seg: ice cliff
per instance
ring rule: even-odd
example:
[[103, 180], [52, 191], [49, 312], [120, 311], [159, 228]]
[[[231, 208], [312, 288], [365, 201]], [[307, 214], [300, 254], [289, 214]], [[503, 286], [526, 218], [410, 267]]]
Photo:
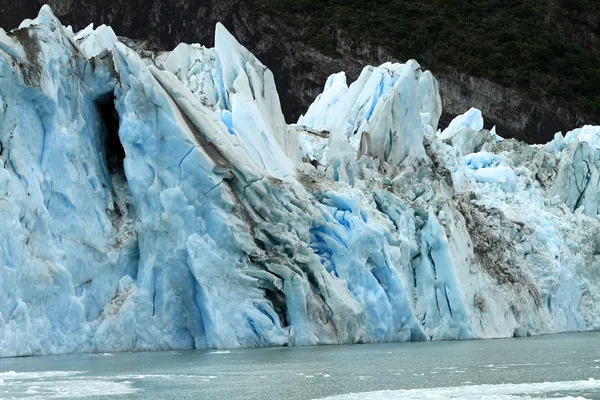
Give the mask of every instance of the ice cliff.
[[219, 24], [213, 49], [183, 43], [168, 53], [135, 52], [106, 25], [73, 33], [44, 6], [36, 19], [24, 21], [19, 29], [0, 34], [0, 356], [76, 352], [265, 346], [506, 337], [599, 328], [600, 230], [600, 127], [583, 127], [544, 145], [531, 146], [484, 131], [481, 112], [472, 108], [442, 132], [436, 128], [442, 111], [436, 79], [414, 61], [365, 68], [358, 80], [348, 86], [343, 72], [329, 77], [324, 90], [296, 126], [285, 124], [272, 74]]

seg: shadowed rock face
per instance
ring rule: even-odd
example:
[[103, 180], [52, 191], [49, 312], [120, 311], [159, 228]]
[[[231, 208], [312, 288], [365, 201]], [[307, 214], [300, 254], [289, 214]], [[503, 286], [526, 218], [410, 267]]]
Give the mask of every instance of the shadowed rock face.
[[[325, 81], [330, 74], [340, 71], [346, 71], [349, 81], [355, 81], [364, 65], [376, 65], [394, 59], [383, 47], [354, 43], [346, 38], [342, 32], [336, 32], [339, 56], [331, 57], [301, 42], [290, 42], [278, 33], [288, 28], [272, 17], [257, 14], [247, 3], [238, 0], [202, 1], [174, 0], [115, 0], [110, 2], [94, 0], [34, 0], [23, 2], [0, 0], [0, 25], [6, 29], [15, 28], [25, 17], [34, 17], [42, 4], [48, 3], [65, 25], [71, 24], [74, 30], [82, 29], [92, 21], [97, 25], [104, 23], [114, 28], [118, 35], [145, 40], [148, 49], [173, 49], [179, 42], [197, 43], [212, 47], [215, 23], [220, 21], [252, 52], [273, 71], [281, 99], [282, 109], [288, 122], [294, 122], [308, 107], [321, 90]], [[440, 125], [442, 129], [455, 116], [464, 112], [472, 106], [481, 109], [486, 117], [486, 129], [497, 125], [500, 136], [511, 137], [531, 143], [542, 143], [552, 139], [555, 132], [568, 130], [584, 123], [599, 122], [573, 115], [541, 100], [536, 102], [523, 98], [517, 91], [504, 88], [487, 80], [454, 73], [439, 74], [432, 68], [439, 81], [444, 110]]]

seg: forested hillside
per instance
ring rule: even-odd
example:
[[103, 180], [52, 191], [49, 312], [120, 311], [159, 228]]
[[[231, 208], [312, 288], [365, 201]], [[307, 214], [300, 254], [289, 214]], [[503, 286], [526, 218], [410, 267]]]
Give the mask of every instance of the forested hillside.
[[[209, 1], [173, 0], [116, 0], [109, 2], [94, 0], [47, 0], [63, 22], [81, 30], [90, 20], [110, 24], [119, 35], [148, 40], [167, 50], [182, 41], [212, 45], [215, 22], [221, 21], [274, 72], [287, 120], [292, 122], [302, 113], [320, 91], [327, 75], [345, 69], [350, 79], [355, 79], [363, 66], [393, 60], [417, 59], [423, 67], [431, 70], [439, 79], [445, 112], [443, 123], [472, 105], [481, 108], [486, 116], [488, 125], [497, 124], [502, 134], [533, 142], [546, 142], [559, 130], [567, 130], [586, 123], [600, 123], [600, 2], [592, 0], [333, 0], [231, 0]], [[34, 0], [21, 4], [10, 0], [0, 0], [0, 26], [14, 29], [23, 18], [34, 16], [44, 0]]]
[[460, 0], [360, 0], [338, 1], [298, 0], [253, 0], [257, 11], [273, 15], [302, 32], [302, 36], [289, 39], [308, 42], [325, 53], [335, 57], [338, 46], [339, 29], [356, 41], [363, 41], [389, 48], [393, 56], [401, 60], [415, 58], [425, 67], [439, 73], [449, 69], [455, 69], [477, 77], [483, 77], [501, 85], [518, 89], [531, 98], [548, 97], [577, 112], [596, 117], [600, 112], [600, 54], [599, 50], [600, 16], [600, 2], [591, 0], [486, 0], [482, 1]]

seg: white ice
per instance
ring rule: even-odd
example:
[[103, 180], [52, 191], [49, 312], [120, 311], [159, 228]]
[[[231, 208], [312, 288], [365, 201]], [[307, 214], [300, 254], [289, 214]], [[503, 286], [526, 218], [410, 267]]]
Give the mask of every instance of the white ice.
[[[328, 397], [320, 400], [394, 400], [398, 399], [407, 400], [448, 400], [452, 399], [471, 400], [516, 400], [520, 399], [537, 400], [550, 398], [554, 399], [567, 400], [586, 399], [580, 395], [589, 392], [597, 392], [600, 388], [600, 381], [591, 380], [535, 383], [484, 385], [473, 385], [439, 388], [414, 389], [410, 390], [395, 390], [368, 392], [340, 395]], [[575, 393], [575, 396], [564, 395], [565, 392]]]
[[123, 396], [137, 393], [141, 391], [133, 386], [133, 382], [122, 377], [90, 376], [82, 371], [54, 371], [32, 372], [11, 372], [0, 373], [0, 392], [3, 399], [34, 399], [41, 400], [75, 398], [85, 398], [97, 396]]
[[441, 134], [440, 139], [447, 139], [454, 135], [464, 128], [469, 128], [474, 131], [478, 131], [482, 130], [484, 126], [484, 122], [481, 111], [475, 108], [470, 108], [467, 112], [454, 118], [448, 126]]
[[219, 24], [216, 29], [215, 48], [181, 44], [171, 52], [139, 54], [119, 41], [111, 27], [91, 25], [73, 36], [44, 5], [37, 18], [22, 23], [22, 33], [0, 31], [0, 243], [0, 356], [82, 352], [244, 347], [505, 337], [600, 328], [598, 231], [600, 128], [586, 127], [557, 137], [546, 145], [531, 146], [512, 140], [497, 141], [495, 133], [484, 129], [480, 111], [473, 109], [458, 117], [443, 134], [436, 129], [442, 111], [437, 81], [415, 61], [365, 68], [358, 79], [347, 87], [344, 73], [332, 75], [321, 94], [296, 126], [285, 124], [272, 73]]

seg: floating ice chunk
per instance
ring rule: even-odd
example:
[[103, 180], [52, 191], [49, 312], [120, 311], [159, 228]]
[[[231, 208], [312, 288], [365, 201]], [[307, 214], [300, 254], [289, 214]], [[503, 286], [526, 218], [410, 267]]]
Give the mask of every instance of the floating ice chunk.
[[[447, 400], [451, 399], [472, 400], [482, 399], [482, 393], [486, 393], [484, 399], [495, 400], [516, 400], [524, 398], [535, 400], [541, 400], [554, 395], [558, 393], [571, 392], [587, 392], [600, 390], [600, 382], [591, 379], [584, 381], [573, 381], [534, 383], [486, 385], [472, 385], [441, 388], [434, 388], [403, 390], [389, 390], [346, 394], [328, 397], [320, 400], [393, 400], [397, 399], [410, 400]], [[575, 400], [576, 398], [569, 396], [557, 397], [564, 400]]]
[[[91, 396], [118, 396], [120, 397], [133, 394], [142, 390], [133, 387], [133, 382], [129, 381], [115, 381], [113, 377], [108, 376], [86, 377], [63, 377], [57, 376], [53, 378], [43, 379], [30, 378], [25, 377], [20, 380], [11, 381], [3, 386], [3, 396], [9, 396], [3, 398], [23, 398], [23, 394], [33, 395], [31, 398], [40, 399], [69, 398], [79, 398]], [[26, 399], [31, 397], [25, 396]]]
[[86, 373], [86, 371], [50, 371], [28, 372], [22, 372], [9, 371], [5, 372], [1, 372], [0, 377], [6, 381], [11, 380], [41, 380], [48, 379], [69, 377], [81, 375]]

